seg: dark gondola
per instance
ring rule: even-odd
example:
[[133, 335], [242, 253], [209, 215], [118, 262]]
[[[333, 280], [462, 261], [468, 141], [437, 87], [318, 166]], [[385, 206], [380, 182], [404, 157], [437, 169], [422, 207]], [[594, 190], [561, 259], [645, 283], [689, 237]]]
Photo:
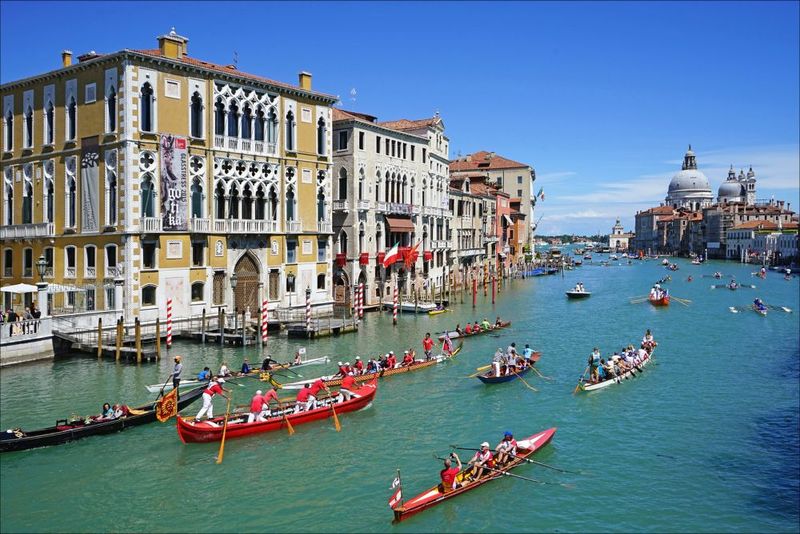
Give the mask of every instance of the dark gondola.
[[[121, 431], [128, 427], [150, 423], [156, 421], [155, 402], [133, 409], [137, 412], [145, 412], [137, 415], [132, 414], [111, 420], [93, 421], [87, 424], [82, 420], [70, 422], [66, 420], [57, 420], [55, 426], [26, 432], [20, 429], [13, 429], [0, 432], [0, 452], [8, 452], [61, 444], [90, 436], [105, 434]], [[180, 395], [178, 406], [178, 410], [187, 407], [201, 396], [206, 387], [205, 385]]]
[[513, 374], [498, 376], [500, 377], [494, 376], [494, 371], [492, 370], [482, 375], [477, 376], [478, 379], [485, 384], [491, 384], [508, 382], [514, 380], [527, 373], [531, 370], [532, 366], [527, 366]]

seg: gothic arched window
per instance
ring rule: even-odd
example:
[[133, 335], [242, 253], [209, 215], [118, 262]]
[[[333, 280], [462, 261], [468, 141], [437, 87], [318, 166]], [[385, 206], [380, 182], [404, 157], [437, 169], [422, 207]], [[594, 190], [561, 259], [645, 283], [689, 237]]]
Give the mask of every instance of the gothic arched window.
[[203, 105], [202, 98], [199, 92], [195, 91], [193, 94], [191, 99], [190, 116], [190, 135], [195, 138], [203, 138]]
[[155, 192], [152, 175], [148, 174], [144, 175], [141, 184], [141, 217], [155, 217]]
[[154, 94], [152, 86], [149, 82], [145, 82], [142, 86], [140, 93], [140, 103], [141, 109], [140, 130], [147, 132], [152, 132], [154, 129]]

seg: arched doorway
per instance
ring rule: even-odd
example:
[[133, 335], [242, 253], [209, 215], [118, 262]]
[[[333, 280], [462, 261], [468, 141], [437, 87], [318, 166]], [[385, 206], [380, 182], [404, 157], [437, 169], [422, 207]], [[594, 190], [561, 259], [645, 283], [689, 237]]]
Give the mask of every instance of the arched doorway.
[[249, 307], [251, 314], [255, 314], [259, 308], [259, 294], [258, 287], [260, 276], [258, 265], [251, 255], [247, 253], [238, 261], [234, 269], [237, 279], [237, 284], [234, 293], [234, 306], [240, 313], [244, 311]]
[[333, 278], [334, 284], [333, 290], [334, 304], [337, 310], [342, 309], [349, 310], [351, 306], [350, 285], [350, 281], [346, 273], [339, 269], [338, 272], [334, 272]]

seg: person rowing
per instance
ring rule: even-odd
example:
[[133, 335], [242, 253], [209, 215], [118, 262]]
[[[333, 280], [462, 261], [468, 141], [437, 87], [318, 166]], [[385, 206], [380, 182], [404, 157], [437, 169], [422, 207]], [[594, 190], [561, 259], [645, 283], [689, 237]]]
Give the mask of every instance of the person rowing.
[[413, 357], [407, 349], [404, 353], [404, 356], [402, 361], [401, 366], [407, 366], [411, 365], [414, 361]]
[[505, 357], [502, 348], [498, 347], [498, 348], [494, 355], [492, 360], [492, 364], [494, 372], [494, 376], [497, 377], [501, 376], [501, 366], [503, 362]]
[[353, 376], [346, 376], [342, 381], [339, 391], [339, 395], [338, 402], [348, 401], [355, 395], [354, 390], [358, 389], [357, 382]]
[[259, 416], [262, 412], [263, 404], [263, 398], [261, 390], [257, 390], [251, 400], [250, 409], [248, 416], [247, 422], [250, 423], [254, 422]]
[[[310, 388], [306, 409], [306, 411], [316, 409], [318, 404], [318, 398], [319, 392], [323, 389], [327, 389], [324, 380], [321, 378], [316, 379]], [[347, 375], [351, 378], [352, 378], [352, 375]]]
[[252, 369], [249, 363], [249, 362], [248, 358], [244, 358], [244, 360], [241, 369], [241, 373], [242, 375], [246, 375], [250, 373]]
[[[453, 451], [448, 458], [444, 460], [444, 468], [440, 472], [441, 483], [439, 488], [439, 492], [446, 493], [459, 487], [459, 485], [456, 478], [462, 468], [462, 464], [458, 455]], [[457, 467], [452, 467], [452, 463], [451, 458], [457, 461]]]
[[526, 361], [528, 365], [533, 365], [534, 363], [532, 359], [534, 353], [533, 349], [530, 348], [529, 344], [526, 344], [522, 354], [523, 357]]
[[295, 402], [294, 413], [298, 413], [302, 411], [307, 408], [309, 398], [310, 394], [310, 384], [307, 383], [303, 388], [298, 391]]
[[270, 401], [273, 400], [280, 405], [280, 401], [276, 390], [274, 386], [263, 395], [262, 400], [262, 410], [258, 417], [258, 421], [263, 421], [267, 418], [271, 416]]
[[596, 347], [594, 347], [593, 351], [589, 357], [588, 363], [590, 370], [590, 381], [597, 382], [599, 377], [598, 372], [599, 374], [598, 368], [600, 364], [601, 360], [601, 355], [599, 349]]
[[489, 319], [484, 318], [480, 325], [482, 330], [485, 331], [487, 331], [491, 329], [492, 327], [488, 320]]
[[642, 344], [641, 345], [648, 353], [653, 351], [651, 350], [657, 346], [657, 345], [649, 329], [647, 329], [645, 334], [642, 340]]
[[195, 421], [199, 422], [202, 416], [205, 414], [208, 420], [213, 419], [213, 407], [212, 400], [214, 396], [218, 394], [227, 399], [230, 398], [224, 393], [226, 392], [230, 393], [230, 390], [226, 389], [221, 385], [225, 383], [224, 377], [218, 377], [216, 381], [212, 381], [202, 394], [203, 402], [203, 406], [195, 417]]
[[459, 322], [459, 324], [457, 324], [455, 328], [455, 332], [460, 336], [464, 334], [463, 333]]
[[347, 375], [347, 371], [343, 362], [339, 361], [337, 364], [338, 366], [338, 370], [336, 374], [335, 373], [334, 378], [342, 378]]
[[503, 323], [502, 322], [500, 316], [497, 316], [494, 327], [501, 327]]
[[269, 356], [265, 357], [262, 363], [261, 368], [262, 371], [270, 371], [272, 367], [272, 364], [276, 364], [280, 363], [273, 359], [268, 355]]
[[295, 354], [293, 365], [297, 366], [298, 365], [302, 364], [302, 360], [300, 351], [298, 350]]
[[754, 307], [759, 311], [767, 311], [767, 307], [766, 306], [760, 298], [756, 298], [753, 303]]
[[473, 329], [472, 324], [468, 322], [464, 330], [464, 334], [466, 335], [470, 335], [473, 333]]
[[507, 430], [504, 435], [500, 443], [496, 446], [495, 450], [497, 454], [496, 461], [499, 468], [507, 464], [512, 458], [516, 456], [517, 448], [517, 443], [513, 436], [512, 432]]
[[207, 381], [209, 381], [211, 377], [210, 369], [206, 366], [197, 376], [197, 380], [202, 382]]
[[451, 339], [448, 333], [445, 333], [445, 337], [442, 344], [442, 352], [447, 355], [451, 355], [452, 351], [453, 344]]
[[360, 357], [358, 355], [355, 359], [354, 367], [353, 365], [354, 374], [359, 375], [363, 374], [364, 369], [364, 365]]
[[494, 456], [489, 447], [490, 447], [489, 442], [482, 442], [479, 452], [478, 450], [468, 464], [471, 465], [471, 469], [467, 472], [466, 477], [469, 480], [473, 481], [479, 479], [485, 472], [484, 466], [491, 468], [495, 468]]
[[430, 360], [432, 357], [432, 351], [434, 343], [429, 332], [427, 332], [422, 342], [423, 348], [426, 360]]

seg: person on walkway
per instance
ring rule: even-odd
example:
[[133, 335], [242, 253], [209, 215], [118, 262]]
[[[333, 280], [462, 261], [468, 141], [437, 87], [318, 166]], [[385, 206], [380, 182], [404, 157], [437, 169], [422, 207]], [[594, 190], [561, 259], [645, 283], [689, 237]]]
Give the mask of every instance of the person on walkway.
[[247, 422], [250, 423], [254, 422], [258, 417], [262, 411], [263, 402], [262, 391], [258, 389], [255, 394], [251, 400], [250, 411]]
[[346, 376], [342, 381], [339, 392], [339, 402], [343, 401], [348, 401], [355, 395], [354, 392], [358, 388], [358, 384], [353, 376]]
[[226, 382], [223, 377], [219, 377], [210, 384], [208, 388], [205, 389], [202, 396], [203, 402], [203, 406], [195, 418], [195, 421], [199, 422], [202, 416], [206, 415], [208, 420], [213, 418], [213, 407], [212, 400], [214, 396], [218, 394], [227, 399], [230, 398], [224, 393], [226, 392], [230, 393], [230, 390], [225, 389], [222, 385]]
[[210, 380], [211, 376], [210, 370], [207, 366], [198, 374], [197, 379], [199, 381], [206, 381]]
[[467, 477], [471, 480], [476, 480], [483, 476], [484, 472], [491, 472], [484, 467], [494, 468], [494, 457], [488, 442], [483, 442], [480, 447], [480, 451], [477, 451], [469, 463], [472, 466], [470, 471], [467, 473]]
[[173, 370], [172, 377], [173, 389], [178, 389], [181, 378], [181, 374], [183, 369], [183, 366], [181, 362], [182, 358], [180, 355], [174, 356], [174, 362], [175, 362]]
[[433, 338], [432, 340], [431, 336], [429, 332], [425, 334], [425, 336], [422, 342], [424, 353], [427, 361], [432, 358], [432, 351], [434, 343]]
[[304, 388], [300, 389], [297, 395], [295, 404], [294, 413], [298, 413], [302, 411], [307, 408], [309, 398], [310, 394], [310, 384], [305, 384]]
[[499, 466], [503, 466], [516, 456], [517, 448], [517, 443], [513, 436], [512, 432], [507, 430], [504, 434], [503, 438], [497, 446], [495, 450], [497, 453], [496, 461]]
[[[453, 451], [448, 458], [444, 460], [444, 468], [440, 472], [441, 483], [439, 489], [441, 493], [446, 493], [455, 489], [459, 486], [456, 481], [456, 477], [463, 467], [461, 461], [458, 455]], [[452, 467], [451, 459], [455, 459], [457, 462], [457, 467]]]

